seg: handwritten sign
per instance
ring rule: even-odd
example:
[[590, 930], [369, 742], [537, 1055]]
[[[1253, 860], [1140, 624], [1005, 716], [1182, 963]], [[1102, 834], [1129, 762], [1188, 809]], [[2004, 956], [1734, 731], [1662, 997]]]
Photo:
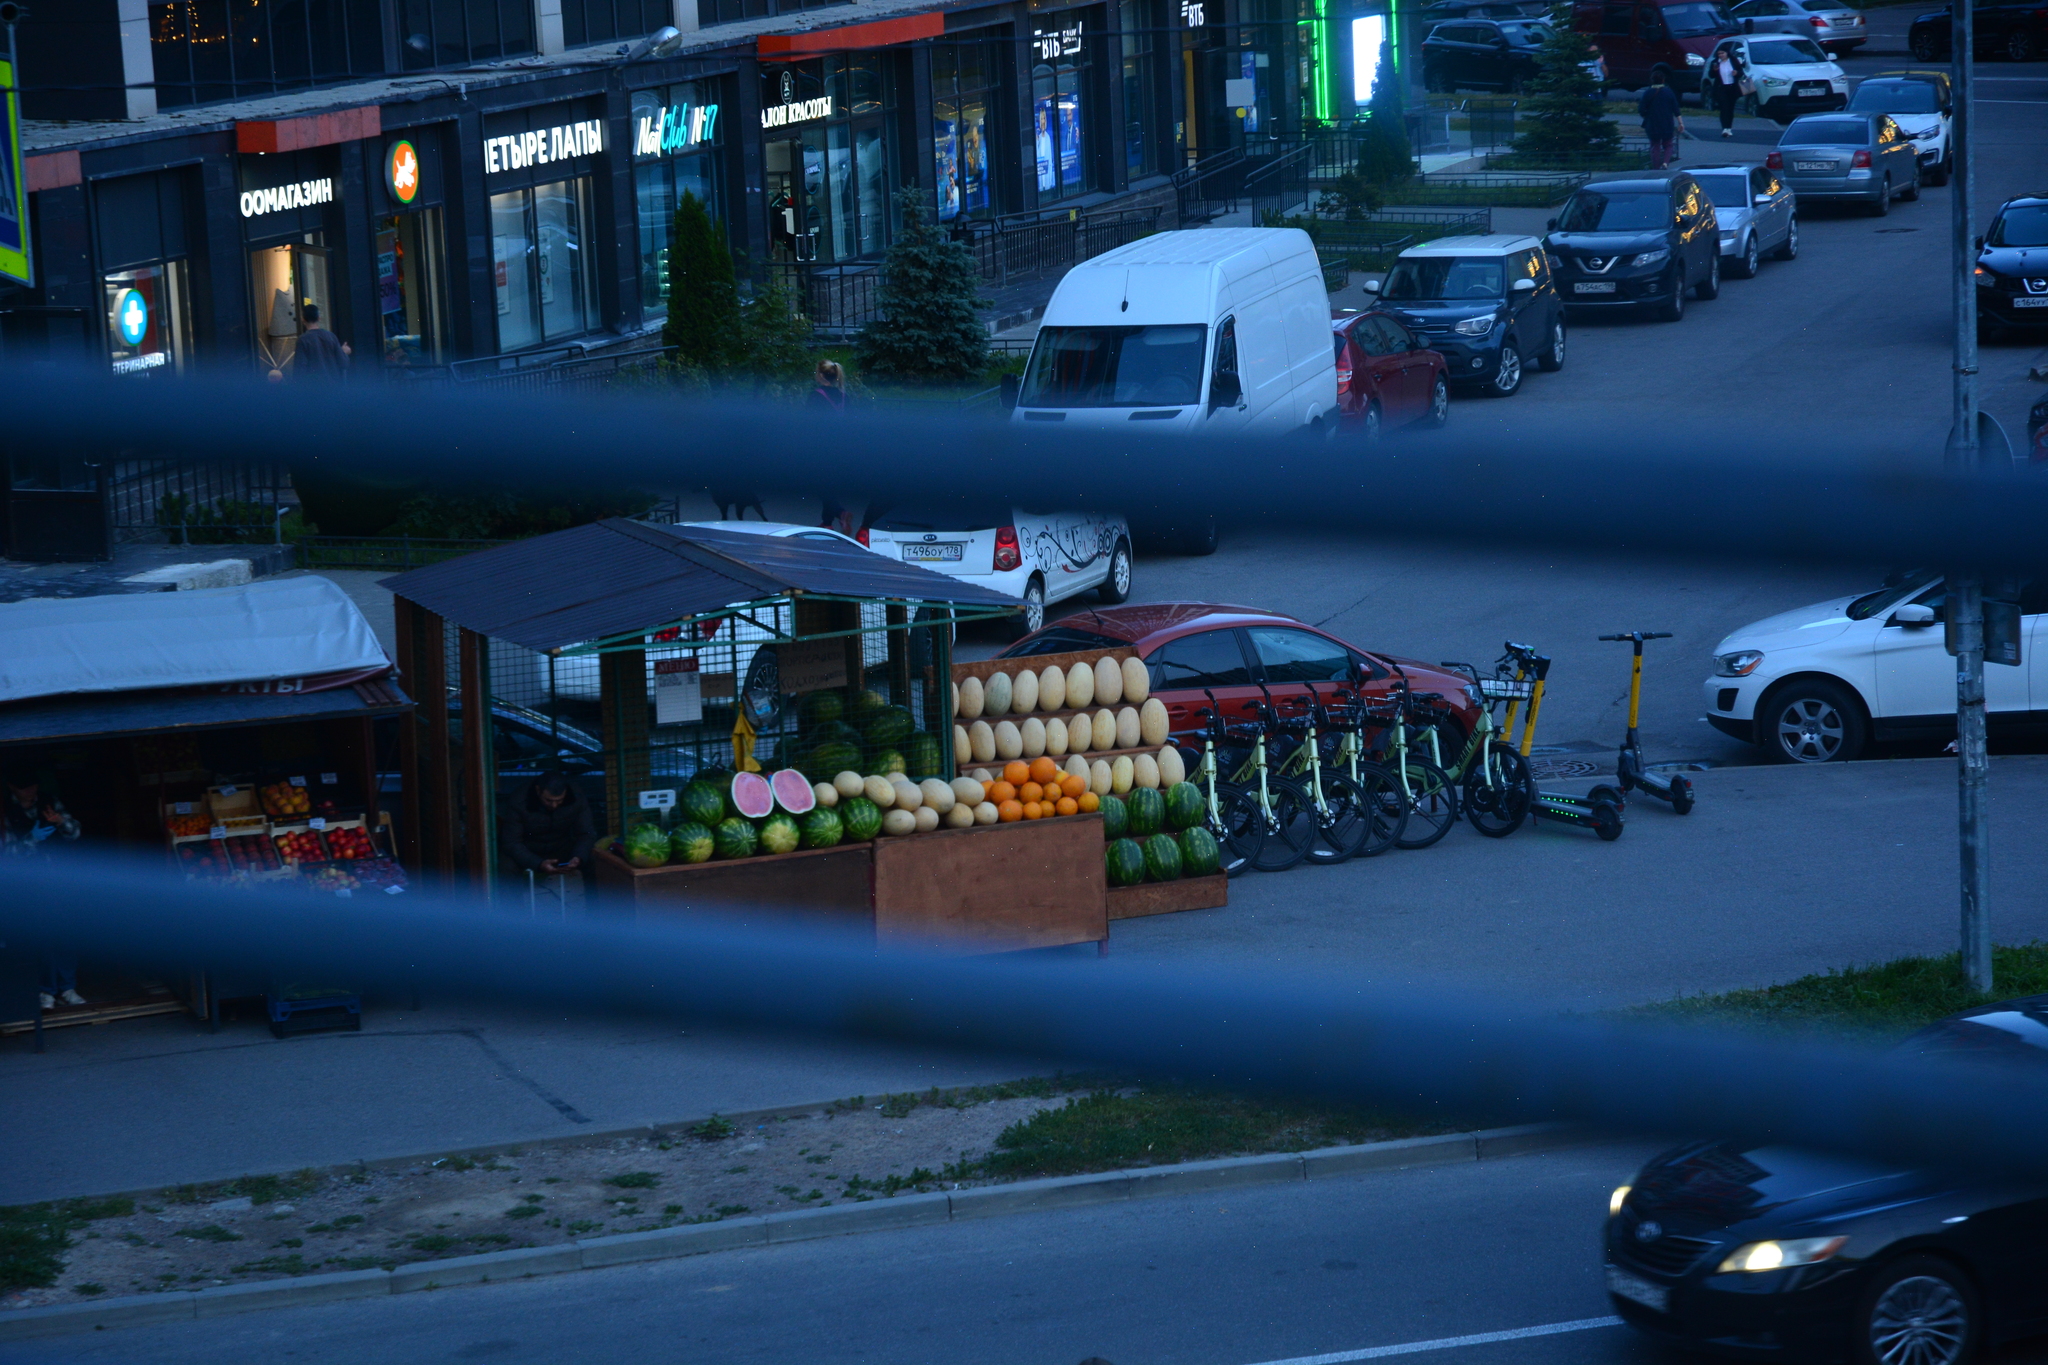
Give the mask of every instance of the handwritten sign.
[[656, 717], [656, 725], [693, 724], [702, 721], [703, 688], [697, 660], [693, 657], [654, 660]]
[[837, 639], [784, 643], [775, 646], [780, 690], [787, 695], [798, 695], [813, 691], [843, 687], [848, 684], [845, 642]]

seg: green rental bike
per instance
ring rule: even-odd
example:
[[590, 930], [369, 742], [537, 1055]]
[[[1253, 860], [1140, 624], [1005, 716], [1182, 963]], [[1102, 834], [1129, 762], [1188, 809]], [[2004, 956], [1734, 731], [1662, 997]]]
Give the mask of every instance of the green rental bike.
[[1473, 664], [1444, 660], [1440, 666], [1462, 673], [1470, 680], [1465, 691], [1480, 714], [1457, 761], [1445, 766], [1437, 749], [1437, 725], [1428, 730], [1433, 759], [1459, 788], [1459, 805], [1469, 822], [1483, 835], [1499, 839], [1516, 831], [1527, 819], [1536, 794], [1527, 761], [1505, 739], [1493, 713], [1503, 702], [1518, 705], [1534, 696], [1534, 683], [1514, 679], [1512, 654], [1496, 664], [1496, 676], [1483, 677]]
[[[1367, 755], [1392, 776], [1406, 811], [1404, 827], [1394, 846], [1406, 850], [1426, 849], [1441, 840], [1458, 821], [1460, 811], [1457, 783], [1425, 753], [1435, 753], [1436, 728], [1450, 710], [1438, 693], [1415, 694], [1406, 675], [1396, 668], [1397, 680], [1387, 701], [1379, 706], [1361, 703], [1360, 720], [1378, 723], [1379, 735]], [[1361, 736], [1347, 732], [1344, 747], [1354, 751], [1361, 746]], [[1410, 731], [1418, 731], [1428, 739], [1418, 741]]]
[[1205, 803], [1204, 825], [1218, 842], [1223, 873], [1233, 879], [1258, 862], [1266, 837], [1266, 814], [1255, 794], [1220, 777], [1219, 747], [1228, 744], [1231, 737], [1213, 693], [1204, 689], [1211, 706], [1198, 709], [1196, 714], [1204, 720], [1203, 747], [1192, 778], [1203, 791]]
[[1354, 857], [1374, 857], [1394, 846], [1404, 830], [1408, 810], [1390, 772], [1373, 762], [1353, 762], [1326, 772], [1320, 735], [1330, 733], [1335, 723], [1319, 694], [1311, 686], [1306, 696], [1289, 699], [1287, 705], [1299, 707], [1303, 714], [1295, 722], [1280, 721], [1281, 732], [1300, 741], [1278, 766], [1280, 777], [1297, 785], [1303, 798], [1303, 814], [1311, 823], [1307, 861], [1331, 866]]

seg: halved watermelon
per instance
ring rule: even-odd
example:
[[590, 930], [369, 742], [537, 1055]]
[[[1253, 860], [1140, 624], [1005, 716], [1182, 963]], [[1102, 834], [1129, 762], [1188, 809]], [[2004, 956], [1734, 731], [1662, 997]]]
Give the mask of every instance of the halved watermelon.
[[758, 773], [742, 772], [734, 774], [730, 798], [733, 808], [740, 816], [755, 820], [765, 818], [774, 811], [775, 799], [769, 781]]
[[815, 791], [809, 779], [801, 772], [793, 768], [785, 768], [772, 774], [768, 780], [775, 803], [792, 815], [803, 815], [812, 810], [816, 803]]

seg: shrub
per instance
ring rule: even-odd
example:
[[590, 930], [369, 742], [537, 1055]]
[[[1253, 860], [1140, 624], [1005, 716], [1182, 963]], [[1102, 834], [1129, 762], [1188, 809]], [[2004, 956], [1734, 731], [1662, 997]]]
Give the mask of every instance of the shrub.
[[1550, 13], [1549, 34], [1537, 52], [1538, 72], [1528, 83], [1517, 114], [1525, 129], [1516, 138], [1512, 152], [1518, 163], [1576, 165], [1593, 159], [1613, 157], [1620, 149], [1619, 127], [1605, 115], [1604, 95], [1586, 65], [1598, 55], [1587, 37], [1573, 29], [1570, 6], [1561, 5]]
[[975, 310], [988, 304], [978, 296], [980, 271], [966, 246], [949, 238], [929, 217], [921, 192], [906, 189], [895, 196], [903, 227], [887, 252], [878, 306], [881, 316], [866, 326], [859, 336], [857, 354], [862, 372], [868, 379], [914, 383], [956, 382], [980, 376], [988, 364], [987, 332]]

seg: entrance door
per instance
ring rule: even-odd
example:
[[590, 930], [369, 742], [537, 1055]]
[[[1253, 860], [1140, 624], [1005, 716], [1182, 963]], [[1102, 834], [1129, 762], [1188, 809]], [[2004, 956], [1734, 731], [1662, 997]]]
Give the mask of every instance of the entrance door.
[[250, 255], [250, 277], [252, 293], [252, 324], [258, 362], [274, 376], [285, 377], [295, 356], [298, 339], [305, 329], [304, 309], [308, 305], [316, 306], [323, 324], [333, 330], [334, 324], [328, 254], [319, 234], [308, 234], [303, 242], [253, 250]]
[[782, 262], [809, 262], [817, 259], [825, 201], [823, 140], [814, 134], [766, 143], [764, 165], [767, 184], [772, 258]]

